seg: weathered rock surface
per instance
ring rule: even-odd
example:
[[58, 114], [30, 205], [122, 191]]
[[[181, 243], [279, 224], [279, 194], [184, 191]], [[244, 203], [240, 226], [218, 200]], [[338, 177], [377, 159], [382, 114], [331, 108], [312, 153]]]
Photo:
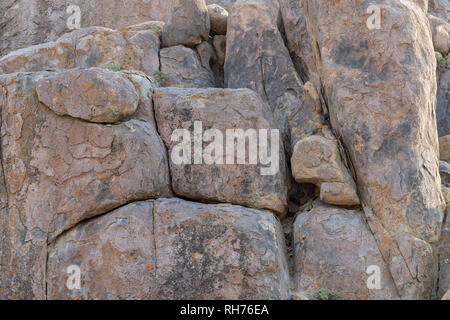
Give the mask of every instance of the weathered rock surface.
[[270, 212], [262, 212], [237, 206], [225, 205], [206, 205], [173, 199], [155, 201], [155, 233], [157, 256], [158, 284], [160, 288], [158, 296], [162, 298], [181, 299], [287, 299], [289, 287], [286, 253], [283, 232], [277, 219]]
[[440, 75], [438, 84], [437, 103], [436, 108], [436, 112], [438, 131], [440, 137], [446, 136], [450, 135], [450, 63], [448, 68]]
[[[316, 292], [321, 288], [327, 288], [335, 291], [344, 299], [398, 299], [397, 293], [389, 272], [388, 267], [385, 263], [374, 238], [365, 222], [363, 212], [355, 210], [349, 210], [332, 207], [316, 201], [312, 210], [298, 215], [294, 223], [295, 273], [295, 279], [296, 289], [304, 292], [309, 298], [313, 298]], [[370, 266], [376, 266], [380, 269], [381, 288], [374, 290], [368, 289], [367, 285], [370, 274], [366, 273]]]
[[[155, 201], [141, 202], [128, 205], [108, 214], [81, 224], [60, 237], [50, 249], [48, 275], [48, 298], [53, 299], [239, 299], [288, 299], [289, 282], [283, 234], [278, 220], [269, 213], [228, 205], [208, 205], [189, 202], [178, 199]], [[66, 289], [67, 267], [75, 263], [80, 266], [82, 279], [81, 290], [71, 290]]]
[[207, 7], [206, 8], [205, 0], [172, 0], [172, 11], [166, 23], [162, 36], [162, 46], [167, 47], [181, 45], [192, 47], [199, 44], [204, 40], [207, 40], [210, 32], [210, 20]]
[[302, 82], [295, 69], [278, 27], [278, 10], [274, 8], [275, 4], [270, 1], [262, 0], [238, 0], [233, 7], [229, 15], [227, 37], [227, 46], [225, 68], [225, 88], [249, 88], [258, 93], [262, 99], [268, 102], [283, 133], [285, 142], [288, 142], [289, 131], [288, 120], [291, 115], [298, 110], [302, 94]]
[[440, 297], [444, 296], [447, 291], [447, 294], [450, 289], [450, 219], [447, 215], [447, 219], [444, 231], [443, 230], [439, 251], [439, 280], [438, 284], [439, 284], [438, 296]]
[[[273, 130], [276, 126], [268, 108], [255, 93], [247, 89], [232, 90], [228, 89], [190, 89], [160, 88], [154, 94], [155, 112], [159, 130], [171, 156], [170, 164], [173, 190], [177, 195], [194, 200], [224, 202], [246, 206], [258, 209], [270, 209], [283, 216], [287, 209], [287, 187], [286, 164], [282, 143]], [[226, 142], [227, 130], [236, 130], [241, 128], [245, 134], [248, 129], [253, 129], [259, 143], [246, 144], [244, 134], [236, 142], [230, 139], [233, 150], [227, 153]], [[264, 153], [265, 142], [271, 149], [265, 149], [269, 162], [264, 157], [258, 156], [258, 152]], [[234, 146], [237, 142], [240, 152], [246, 152], [237, 159]], [[188, 129], [188, 137], [183, 137], [181, 129]], [[188, 148], [181, 145], [181, 141], [187, 141]]]
[[[54, 41], [63, 34], [72, 31], [71, 28], [79, 27], [83, 28], [98, 26], [115, 29], [119, 29], [152, 20], [166, 21], [171, 11], [172, 0], [127, 0], [125, 6], [122, 0], [73, 0], [69, 2], [65, 0], [3, 0], [0, 4], [0, 36], [2, 40], [0, 44], [0, 57], [15, 50], [50, 41]], [[73, 5], [78, 6], [80, 15], [79, 26], [77, 26], [76, 16], [77, 8], [68, 8]]]
[[[422, 298], [430, 296], [435, 275], [436, 265], [431, 244], [438, 241], [442, 224], [444, 202], [438, 175], [438, 152], [436, 122], [434, 117], [435, 85], [435, 62], [430, 30], [427, 26], [427, 17], [420, 8], [407, 1], [375, 1], [370, 4], [381, 7], [383, 14], [382, 30], [365, 28], [368, 4], [360, 3], [355, 10], [353, 1], [332, 2], [319, 0], [306, 0], [303, 7], [312, 41], [318, 44], [316, 56], [332, 125], [342, 139], [356, 171], [358, 186], [368, 221], [402, 298]], [[402, 21], [402, 28], [396, 28], [398, 21]]]
[[[38, 73], [22, 73], [0, 76], [0, 104], [2, 112], [2, 144], [1, 153], [7, 193], [7, 213], [1, 218], [6, 219], [4, 231], [6, 235], [1, 258], [3, 281], [0, 286], [0, 298], [30, 299], [34, 298], [41, 299], [45, 297], [45, 271], [47, 243], [81, 221], [109, 211], [132, 201], [172, 196], [166, 151], [153, 123], [153, 110], [138, 110], [151, 107], [147, 97], [142, 98], [134, 119], [116, 125], [106, 126], [75, 119], [69, 116], [61, 117], [39, 102], [36, 88], [39, 84], [55, 78], [55, 73], [42, 72]], [[151, 87], [148, 80], [144, 78], [140, 81]], [[134, 75], [135, 84], [139, 83]]]
[[139, 94], [131, 81], [124, 75], [120, 73], [113, 72], [98, 68], [93, 68], [88, 70], [80, 69], [71, 70], [50, 76], [38, 83], [36, 90], [38, 95], [39, 101], [45, 105], [57, 114], [63, 116], [68, 116], [92, 122], [105, 123], [115, 123], [120, 121], [131, 115], [136, 111], [139, 100]]
[[439, 138], [439, 148], [440, 160], [450, 162], [450, 135], [449, 135]]
[[343, 161], [337, 140], [326, 123], [323, 114], [319, 95], [311, 82], [307, 82], [303, 88], [303, 95], [300, 108], [289, 121], [291, 128], [291, 142], [294, 146], [291, 159], [292, 175], [298, 183], [311, 183], [320, 188], [320, 197], [323, 201], [331, 204], [347, 206], [358, 205], [360, 201], [356, 190], [356, 186], [354, 181]]
[[298, 0], [280, 0], [280, 9], [281, 11], [284, 29], [287, 41], [287, 45], [294, 64], [297, 71], [304, 83], [305, 82], [314, 78], [313, 74], [317, 72], [316, 67], [315, 59], [310, 37], [307, 30], [305, 17], [303, 15], [300, 4], [302, 2]]
[[78, 68], [101, 67], [108, 67], [112, 69], [138, 70], [150, 75], [159, 70], [160, 66], [158, 54], [160, 43], [158, 34], [151, 25], [146, 24], [124, 29], [118, 31], [106, 28], [92, 27], [75, 31], [64, 35], [56, 41], [38, 45], [16, 51], [0, 59], [0, 72], [5, 74], [19, 72], [55, 70]]
[[[47, 275], [47, 298], [51, 300], [70, 299], [146, 299], [156, 299], [156, 275], [157, 269], [155, 247], [153, 201], [130, 204], [100, 217], [81, 223], [62, 235], [49, 247]], [[66, 285], [69, 277], [67, 270], [73, 264], [80, 268], [81, 281], [80, 285], [81, 289], [70, 290]]]
[[161, 86], [166, 87], [173, 87], [177, 86], [187, 88], [202, 88], [215, 87], [215, 79], [212, 70], [203, 66], [197, 54], [193, 49], [182, 46], [175, 46], [173, 47], [165, 48], [160, 51], [161, 67], [161, 71], [162, 77], [161, 82]]
[[216, 4], [212, 4], [207, 6], [208, 11], [210, 19], [211, 29], [212, 33], [215, 35], [225, 35], [227, 31], [227, 27], [228, 11], [224, 9], [224, 8]]

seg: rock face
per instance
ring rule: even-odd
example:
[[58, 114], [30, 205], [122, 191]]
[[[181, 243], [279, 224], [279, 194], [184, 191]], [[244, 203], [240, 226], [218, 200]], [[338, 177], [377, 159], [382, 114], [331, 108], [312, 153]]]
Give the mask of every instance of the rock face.
[[214, 4], [207, 6], [209, 15], [210, 16], [211, 30], [213, 34], [218, 35], [225, 35], [227, 31], [227, 25], [228, 13], [225, 9], [218, 5]]
[[[280, 224], [272, 214], [230, 205], [204, 205], [176, 199], [162, 200], [143, 202], [128, 205], [106, 215], [79, 225], [62, 236], [51, 246], [49, 254], [48, 283], [48, 294], [50, 299], [287, 299], [289, 295], [289, 281], [283, 235]], [[80, 267], [82, 279], [81, 290], [67, 290], [67, 267], [75, 263]]]
[[450, 22], [450, 4], [448, 0], [429, 0], [428, 9], [429, 13], [430, 13], [435, 16], [447, 21], [448, 22]]
[[[438, 176], [438, 151], [434, 107], [436, 85], [435, 76], [434, 51], [425, 14], [419, 7], [408, 2], [388, 1], [377, 1], [370, 3], [381, 7], [383, 14], [382, 30], [371, 30], [364, 25], [367, 18], [367, 4], [361, 3], [356, 12], [352, 1], [331, 2], [330, 1], [304, 1], [303, 6], [312, 41], [317, 44], [316, 57], [333, 128], [338, 132], [349, 152], [357, 177], [357, 181], [368, 221], [402, 298], [430, 297], [434, 278], [435, 262], [431, 243], [437, 243], [442, 224], [444, 203]], [[402, 21], [402, 28], [393, 27], [398, 21]]]
[[[364, 215], [362, 211], [340, 209], [329, 206], [317, 201], [311, 211], [299, 214], [294, 223], [294, 245], [295, 255], [296, 289], [305, 292], [310, 299], [321, 287], [336, 291], [344, 299], [398, 299], [395, 287], [390, 276], [388, 267], [384, 262], [375, 240], [364, 220]], [[367, 283], [372, 283], [370, 277], [372, 272], [370, 266], [376, 266], [380, 272], [380, 289], [369, 289]], [[370, 273], [366, 273], [369, 268]]]
[[[36, 88], [61, 77], [65, 77], [71, 72], [58, 74], [43, 72], [39, 73], [22, 73], [0, 76], [0, 104], [2, 112], [2, 156], [7, 194], [7, 206], [5, 231], [7, 235], [2, 252], [3, 280], [0, 287], [0, 298], [28, 299], [33, 298], [41, 299], [45, 297], [45, 270], [47, 243], [82, 220], [101, 214], [132, 201], [172, 196], [166, 151], [157, 133], [152, 110], [138, 110], [135, 118], [112, 126], [105, 126], [75, 119], [67, 112], [66, 116], [59, 116], [39, 101]], [[61, 98], [61, 93], [56, 92], [53, 98], [48, 91], [45, 100], [56, 101]], [[139, 108], [152, 108], [144, 96], [139, 103]], [[85, 73], [78, 71], [81, 79], [92, 75], [91, 69]], [[91, 85], [95, 92], [106, 88], [95, 84]], [[104, 117], [112, 116], [105, 111]], [[149, 82], [144, 78], [141, 83]], [[84, 92], [89, 95], [89, 90]]]
[[205, 0], [173, 0], [172, 7], [172, 11], [166, 23], [162, 38], [162, 43], [164, 47], [183, 45], [192, 47], [207, 39], [210, 31], [210, 21], [207, 6], [206, 8]]
[[0, 72], [5, 74], [19, 72], [57, 70], [76, 68], [105, 67], [112, 69], [139, 70], [151, 75], [160, 68], [158, 52], [160, 43], [158, 34], [151, 26], [147, 25], [148, 29], [141, 25], [134, 28], [129, 28], [118, 31], [98, 27], [94, 27], [78, 30], [64, 35], [56, 41], [34, 46], [13, 52], [0, 59]]
[[136, 111], [139, 100], [139, 94], [136, 90], [132, 82], [123, 74], [113, 72], [98, 68], [86, 70], [71, 70], [50, 76], [38, 83], [36, 89], [38, 96], [40, 102], [59, 115], [82, 119], [90, 122], [105, 123], [115, 123], [120, 121], [131, 115]]
[[[168, 149], [170, 156], [170, 164], [173, 190], [177, 195], [194, 200], [224, 202], [246, 206], [258, 209], [270, 209], [281, 215], [285, 214], [287, 209], [287, 188], [286, 165], [283, 149], [276, 126], [268, 108], [254, 92], [246, 89], [235, 90], [211, 89], [184, 89], [168, 88], [157, 90], [154, 96], [156, 117], [160, 134]], [[246, 144], [246, 138], [253, 139]], [[233, 134], [237, 134], [237, 139], [233, 139]], [[242, 129], [241, 135], [237, 130]]]
[[272, 1], [258, 0], [238, 0], [233, 7], [229, 15], [227, 37], [227, 47], [225, 67], [225, 78], [224, 83], [226, 88], [248, 88], [257, 92], [263, 100], [268, 102], [285, 137], [284, 142], [288, 142], [289, 131], [288, 120], [291, 115], [298, 110], [302, 94], [302, 82], [295, 69], [278, 27], [278, 11]]
[[187, 88], [202, 88], [215, 87], [214, 75], [211, 70], [209, 70], [203, 66], [197, 54], [193, 49], [182, 46], [175, 46], [173, 47], [165, 48], [160, 51], [161, 67], [161, 86], [166, 87], [175, 87], [175, 86]]
[[[122, 0], [73, 0], [69, 1], [63, 0], [49, 0], [45, 1], [37, 0], [3, 0], [0, 4], [0, 36], [2, 40], [0, 44], [0, 57], [12, 51], [41, 43], [55, 40], [63, 34], [71, 31], [75, 28], [84, 28], [94, 26], [100, 26], [115, 29], [119, 29], [151, 20], [166, 21], [171, 11], [172, 0], [128, 0], [125, 6]], [[76, 19], [79, 12], [80, 20]]]

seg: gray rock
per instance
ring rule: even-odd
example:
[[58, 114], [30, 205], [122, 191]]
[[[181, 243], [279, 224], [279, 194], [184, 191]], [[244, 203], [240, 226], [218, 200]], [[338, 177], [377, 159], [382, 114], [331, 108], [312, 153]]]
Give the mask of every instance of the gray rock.
[[[190, 202], [178, 199], [133, 203], [103, 216], [78, 225], [57, 239], [49, 249], [48, 276], [48, 299], [287, 299], [289, 295], [289, 280], [283, 233], [277, 219], [270, 213], [229, 205], [209, 205]], [[80, 267], [82, 281], [80, 290], [67, 290], [67, 267], [75, 263]]]

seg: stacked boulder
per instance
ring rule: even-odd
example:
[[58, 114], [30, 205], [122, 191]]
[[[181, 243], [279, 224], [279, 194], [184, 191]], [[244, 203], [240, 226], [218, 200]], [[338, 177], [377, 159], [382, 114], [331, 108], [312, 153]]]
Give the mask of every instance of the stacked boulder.
[[[0, 61], [1, 152], [0, 157], [0, 263], [0, 299], [314, 299], [323, 290], [345, 299], [428, 299], [436, 292], [441, 298], [448, 290], [448, 223], [444, 225], [448, 203], [449, 40], [448, 9], [444, 1], [371, 1], [382, 13], [380, 28], [368, 28], [371, 12], [366, 2], [311, 0], [212, 0], [128, 1], [125, 12], [121, 1], [74, 1], [70, 9], [57, 0], [49, 1], [47, 11], [39, 0], [27, 1], [26, 10], [19, 10], [23, 1], [5, 1], [0, 6]], [[81, 271], [81, 286], [72, 288], [66, 282], [73, 267]], [[84, 18], [77, 22], [78, 9]]]

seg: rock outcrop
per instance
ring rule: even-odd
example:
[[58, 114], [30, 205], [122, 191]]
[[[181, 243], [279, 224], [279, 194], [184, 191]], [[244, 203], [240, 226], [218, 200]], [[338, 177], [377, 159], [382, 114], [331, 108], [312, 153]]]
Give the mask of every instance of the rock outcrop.
[[225, 9], [218, 5], [214, 4], [207, 6], [209, 15], [210, 16], [211, 30], [214, 35], [225, 35], [227, 31], [227, 25], [228, 13]]
[[119, 29], [151, 20], [158, 21], [166, 21], [171, 11], [172, 0], [153, 0], [149, 1], [135, 0], [127, 0], [125, 7], [122, 0], [73, 0], [69, 1], [63, 0], [3, 0], [0, 4], [0, 48], [0, 57], [15, 50], [50, 41], [55, 41], [58, 37], [75, 29], [99, 26], [115, 29]]
[[[153, 117], [153, 110], [138, 110], [135, 118], [110, 126], [74, 119], [69, 112], [62, 117], [40, 102], [38, 92], [48, 83], [58, 78], [66, 78], [70, 72], [58, 74], [46, 72], [34, 73], [20, 73], [0, 76], [0, 104], [2, 115], [2, 142], [1, 155], [7, 203], [3, 217], [6, 236], [3, 246], [1, 259], [3, 279], [0, 288], [0, 297], [20, 299], [45, 298], [45, 276], [47, 243], [81, 221], [107, 212], [115, 208], [133, 201], [172, 196], [168, 162], [165, 148], [157, 132]], [[89, 87], [88, 81], [78, 94], [88, 98], [91, 90], [98, 91], [105, 89], [101, 82], [101, 76], [90, 71], [78, 71], [79, 79], [98, 76]], [[62, 101], [65, 92], [47, 91], [46, 101]], [[119, 92], [121, 84], [110, 81], [111, 88]], [[152, 108], [143, 97], [139, 107]], [[109, 118], [114, 110], [110, 110], [103, 115]], [[129, 109], [137, 106], [123, 106]]]
[[278, 28], [278, 8], [271, 1], [259, 0], [238, 0], [233, 6], [228, 18], [227, 44], [224, 85], [228, 88], [248, 88], [257, 92], [263, 100], [269, 103], [280, 128], [285, 138], [284, 142], [288, 143], [289, 131], [288, 118], [298, 110], [302, 95], [302, 82], [296, 71], [288, 50], [285, 46], [282, 36]]
[[151, 75], [160, 69], [159, 54], [160, 41], [158, 34], [151, 25], [138, 26], [124, 29], [118, 31], [100, 27], [92, 27], [75, 31], [64, 35], [56, 41], [38, 45], [12, 52], [0, 59], [0, 74], [19, 72], [58, 70], [77, 68], [104, 67], [113, 70], [139, 70]]
[[0, 299], [231, 299], [236, 300], [259, 299], [449, 299], [449, 290], [450, 118], [450, 7], [447, 0], [374, 0], [370, 1], [288, 0], [72, 0], [0, 0]]
[[205, 0], [173, 0], [172, 5], [172, 11], [166, 23], [162, 36], [162, 46], [167, 47], [181, 45], [192, 47], [199, 44], [204, 40], [207, 40], [210, 30], [210, 20], [207, 7], [206, 8]]
[[[313, 209], [308, 212], [300, 213], [294, 223], [294, 234], [295, 268], [296, 276], [295, 281], [296, 289], [306, 293], [308, 297], [313, 298], [317, 291], [322, 288], [333, 290], [339, 294], [341, 299], [369, 299], [373, 300], [388, 299], [398, 299], [396, 289], [389, 272], [388, 267], [385, 263], [374, 238], [364, 219], [364, 213], [360, 211], [335, 208], [324, 204], [319, 201], [314, 203]], [[375, 277], [379, 276], [379, 280], [374, 278], [373, 283], [370, 277], [373, 272]]]
[[[383, 13], [382, 29], [371, 29], [366, 27], [368, 3], [360, 3], [355, 10], [354, 2], [348, 1], [331, 2], [319, 0], [302, 2], [312, 42], [318, 46], [315, 53], [326, 102], [329, 107], [331, 124], [343, 141], [356, 172], [357, 182], [366, 216], [401, 297], [414, 299], [429, 297], [434, 283], [436, 264], [432, 244], [438, 241], [442, 224], [444, 202], [439, 181], [437, 133], [434, 107], [436, 84], [434, 51], [426, 16], [422, 9], [409, 1], [377, 1], [370, 3], [379, 7]], [[396, 28], [398, 21], [402, 21], [402, 27]]]
[[182, 46], [172, 46], [174, 47], [163, 48], [160, 52], [161, 65], [160, 84], [164, 87], [199, 88], [215, 87], [215, 79], [212, 70], [205, 68], [202, 64], [197, 54], [193, 49]]
[[[189, 202], [178, 199], [160, 200], [134, 203], [80, 225], [61, 236], [49, 249], [48, 294], [49, 299], [287, 299], [289, 295], [289, 280], [283, 235], [280, 224], [272, 214], [230, 205], [208, 205]], [[66, 286], [67, 268], [74, 263], [80, 268], [83, 290], [69, 290]]]
[[283, 145], [278, 130], [268, 107], [254, 92], [246, 89], [231, 90], [227, 89], [194, 89], [162, 88], [155, 92], [154, 98], [156, 117], [160, 134], [169, 151], [173, 190], [178, 196], [200, 201], [232, 203], [258, 209], [270, 209], [283, 216], [287, 210], [287, 176]]

